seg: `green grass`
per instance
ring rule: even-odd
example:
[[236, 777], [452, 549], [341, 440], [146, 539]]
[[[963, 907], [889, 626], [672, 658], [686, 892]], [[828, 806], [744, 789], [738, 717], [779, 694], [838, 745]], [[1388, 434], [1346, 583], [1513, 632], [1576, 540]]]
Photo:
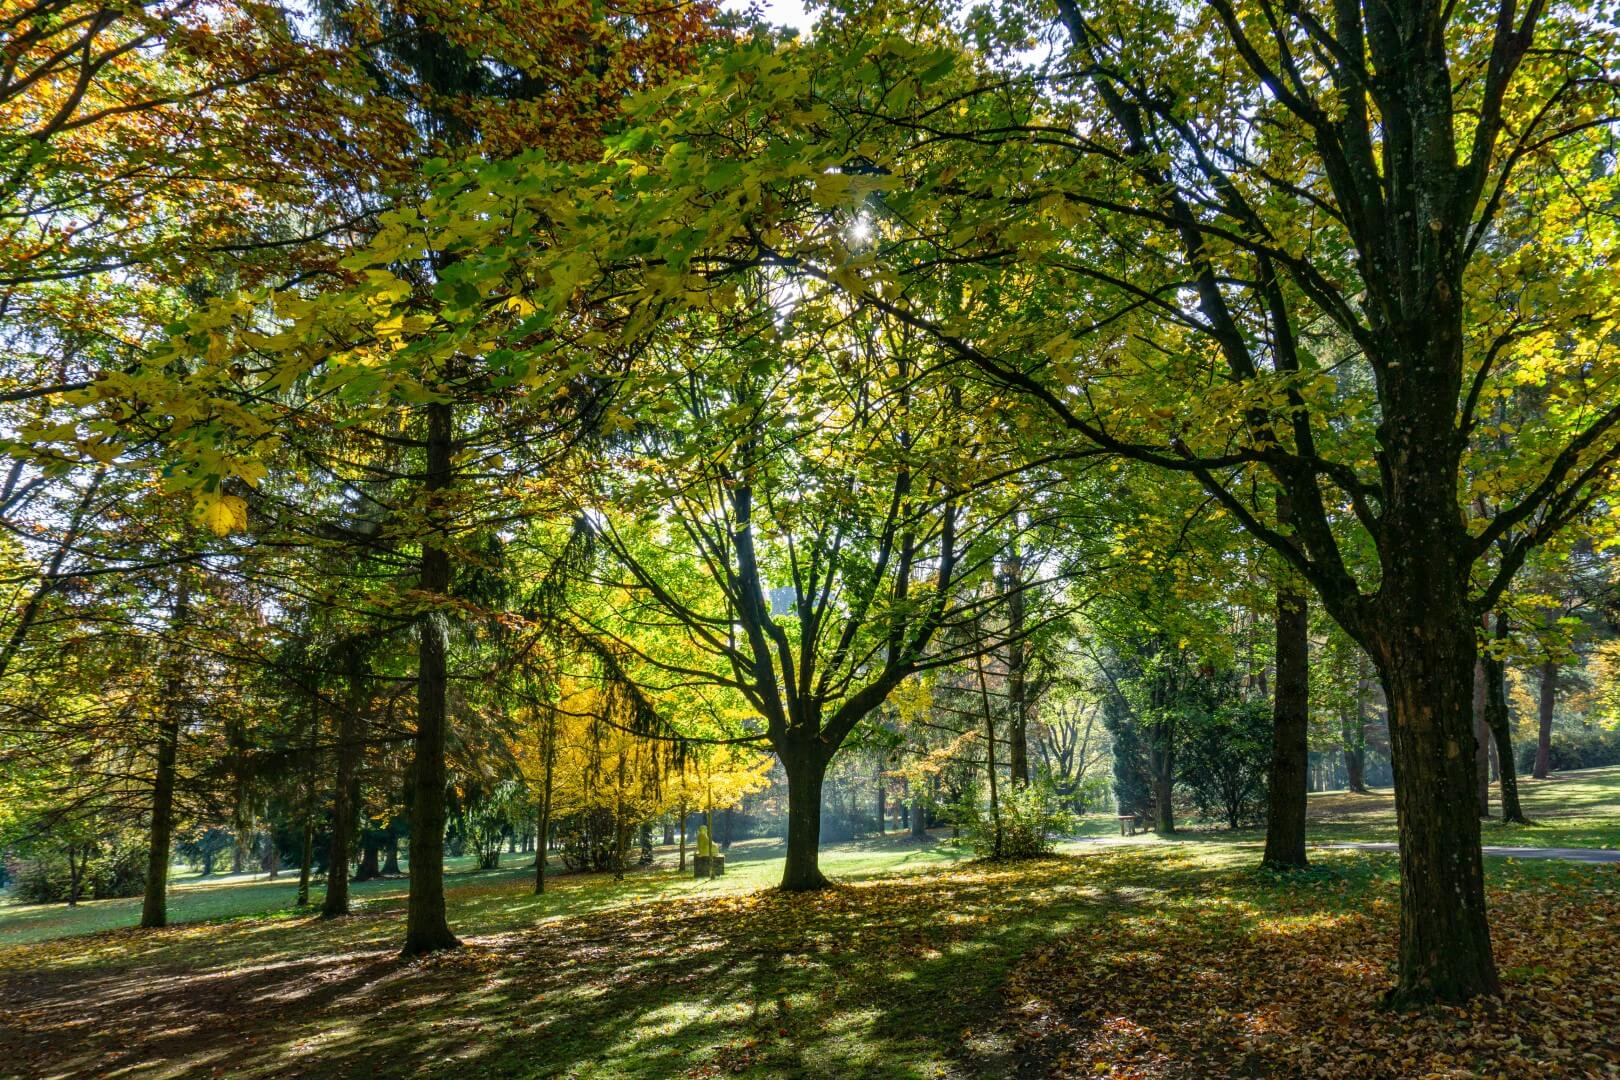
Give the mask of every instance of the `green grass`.
[[[610, 876], [584, 876], [574, 879], [592, 884], [555, 893], [563, 899], [532, 906], [559, 914], [577, 914], [607, 904], [633, 903], [655, 896], [728, 894], [751, 891], [775, 885], [780, 877], [784, 847], [779, 840], [751, 840], [736, 844], [728, 855], [726, 877], [712, 881], [696, 881], [672, 874], [631, 874], [624, 883], [614, 884]], [[204, 879], [192, 871], [180, 871], [172, 877], [167, 911], [171, 925], [296, 913], [296, 872], [283, 872], [275, 882], [262, 875], [217, 875]], [[0, 946], [24, 944], [68, 936], [138, 926], [141, 913], [140, 897], [83, 902], [72, 908], [62, 904], [30, 905], [0, 902]], [[875, 875], [909, 872], [969, 858], [965, 848], [931, 842], [917, 846], [898, 836], [829, 846], [822, 858], [823, 871], [839, 879], [858, 880]], [[532, 856], [503, 854], [504, 868], [478, 872], [471, 857], [446, 860], [447, 879], [452, 885], [509, 886], [515, 889], [532, 880]], [[350, 884], [354, 907], [401, 902], [409, 889], [407, 879], [393, 878]], [[1077, 837], [1109, 836], [1117, 828], [1113, 817], [1083, 818]], [[674, 847], [655, 851], [660, 865], [673, 865], [677, 857]], [[319, 907], [323, 883], [317, 878], [310, 891], [314, 905]], [[550, 880], [559, 880], [555, 865]]]
[[[1620, 766], [1553, 774], [1546, 780], [1520, 779], [1521, 804], [1531, 824], [1513, 825], [1503, 823], [1497, 816], [1481, 823], [1484, 846], [1515, 847], [1620, 849]], [[1393, 789], [1376, 787], [1364, 795], [1342, 791], [1311, 793], [1308, 805], [1308, 842], [1318, 845], [1349, 842], [1397, 842]], [[1263, 840], [1263, 829], [1228, 830], [1223, 826], [1187, 821], [1173, 839], [1148, 837], [1144, 843], [1183, 842], [1258, 843]], [[1496, 787], [1492, 784], [1492, 815], [1501, 814]]]
[[[728, 855], [726, 876], [708, 882], [670, 871], [677, 858], [674, 848], [657, 849], [660, 873], [633, 872], [621, 883], [606, 875], [550, 875], [547, 881], [566, 883], [545, 896], [519, 905], [517, 911], [543, 911], [550, 915], [583, 914], [602, 907], [636, 903], [655, 896], [720, 895], [748, 892], [772, 886], [779, 880], [784, 848], [779, 840], [751, 840], [736, 844]], [[174, 876], [167, 904], [170, 926], [253, 917], [296, 914], [296, 872], [269, 882], [263, 875], [217, 875], [205, 879], [187, 871]], [[82, 902], [71, 908], [63, 904], [29, 905], [0, 902], [0, 946], [24, 944], [139, 925], [141, 897]], [[965, 848], [931, 842], [919, 845], [892, 838], [830, 846], [822, 859], [823, 871], [841, 879], [857, 880], [877, 874], [905, 873], [969, 858]], [[507, 855], [503, 869], [478, 871], [471, 857], [447, 859], [446, 874], [450, 889], [500, 890], [503, 900], [498, 926], [515, 913], [503, 898], [507, 891], [520, 891], [533, 880], [532, 856]], [[392, 878], [350, 884], [352, 905], [358, 910], [387, 910], [402, 903], [408, 892], [408, 879]], [[485, 926], [483, 907], [475, 901], [467, 907], [476, 933]], [[317, 878], [311, 889], [313, 906], [319, 908], [323, 883]]]
[[[1492, 846], [1523, 847], [1576, 847], [1620, 849], [1620, 766], [1554, 774], [1546, 780], [1520, 779], [1521, 802], [1531, 825], [1507, 825], [1496, 818], [1482, 824], [1483, 843]], [[1365, 796], [1341, 792], [1312, 795], [1310, 805], [1312, 841], [1392, 842], [1396, 840], [1393, 792], [1389, 789], [1375, 789]], [[1492, 814], [1500, 815], [1495, 784], [1492, 785]]]
[[[1506, 825], [1494, 820], [1482, 825], [1486, 845], [1537, 847], [1586, 847], [1620, 849], [1620, 766], [1554, 775], [1546, 781], [1521, 780], [1521, 796], [1532, 825]], [[284, 872], [278, 881], [265, 881], [262, 875], [199, 877], [192, 871], [175, 876], [169, 899], [170, 923], [209, 922], [293, 912], [297, 875]], [[138, 925], [140, 898], [85, 902], [71, 909], [63, 905], [22, 905], [0, 902], [0, 947]], [[773, 841], [749, 841], [736, 846], [729, 858], [726, 879], [712, 883], [635, 876], [625, 885], [609, 891], [618, 903], [632, 903], [653, 896], [744, 892], [773, 885], [780, 873], [781, 845]], [[1313, 794], [1310, 799], [1310, 840], [1317, 844], [1337, 842], [1392, 842], [1396, 839], [1393, 794], [1388, 788], [1361, 795], [1337, 792]], [[855, 879], [934, 866], [966, 857], [960, 849], [936, 845], [912, 849], [893, 839], [829, 846], [823, 868], [834, 877]], [[471, 859], [453, 859], [446, 865], [452, 881], [469, 884], [509, 883], [516, 888], [532, 871], [520, 864], [526, 856], [508, 856], [509, 868], [488, 872], [474, 871]], [[356, 905], [399, 902], [409, 887], [403, 879], [392, 879], [352, 884]], [[1227, 831], [1192, 828], [1172, 842], [1254, 844], [1263, 837], [1258, 830]], [[1109, 815], [1084, 818], [1076, 837], [1116, 841], [1118, 823]], [[590, 889], [568, 890], [566, 903], [593, 906], [606, 902]], [[674, 851], [660, 848], [660, 860], [673, 860]], [[1138, 837], [1136, 843], [1156, 843], [1156, 837]], [[312, 892], [318, 904], [321, 886], [317, 880]]]
[[[1398, 863], [1389, 855], [1316, 848], [1311, 873], [1278, 877], [1258, 870], [1255, 833], [1212, 831], [1122, 840], [1108, 816], [1091, 819], [1058, 858], [1013, 865], [981, 864], [937, 833], [921, 843], [903, 836], [827, 846], [821, 864], [840, 886], [808, 897], [777, 894], [783, 847], [766, 840], [734, 844], [724, 878], [706, 882], [676, 871], [668, 848], [654, 867], [625, 875], [557, 875], [534, 897], [527, 866], [480, 872], [457, 859], [446, 876], [451, 923], [468, 948], [416, 963], [398, 959], [407, 882], [389, 879], [355, 886], [356, 915], [331, 922], [292, 909], [294, 881], [177, 878], [168, 930], [138, 931], [136, 899], [0, 910], [0, 1075], [269, 1076], [861, 1077], [1289, 1075], [1303, 1052], [1331, 1075], [1419, 1076], [1469, 1062], [1467, 1075], [1522, 1075], [1513, 1055], [1531, 1052], [1577, 1076], [1604, 1059], [1620, 990], [1612, 964], [1620, 870], [1547, 861], [1489, 861], [1497, 947], [1512, 1007], [1435, 1024], [1382, 1017], [1376, 999], [1392, 975]], [[1527, 805], [1545, 824], [1514, 831], [1511, 844], [1613, 841], [1620, 810], [1620, 768], [1526, 784]], [[1393, 836], [1388, 794], [1313, 797], [1313, 839], [1378, 839]], [[1401, 1055], [1341, 1056], [1389, 1039]], [[1311, 1032], [1340, 1031], [1325, 1045]]]
[[[284, 911], [153, 931], [122, 929], [0, 949], [0, 1073], [133, 1076], [446, 1075], [505, 1077], [995, 1077], [1048, 1061], [1052, 1031], [1128, 1071], [1132, 1053], [1163, 1053], [1147, 1043], [1133, 1049], [1082, 1016], [1084, 1004], [1123, 994], [1107, 1008], [1141, 1026], [1147, 1014], [1174, 1007], [1170, 997], [1234, 976], [1232, 957], [1247, 949], [1266, 959], [1299, 948], [1303, 965], [1342, 954], [1334, 935], [1356, 931], [1373, 957], [1356, 976], [1363, 998], [1387, 983], [1396, 888], [1393, 857], [1345, 851], [1320, 852], [1315, 873], [1279, 878], [1259, 872], [1247, 843], [1075, 842], [1061, 858], [1010, 865], [979, 864], [937, 837], [921, 844], [902, 837], [828, 847], [822, 863], [841, 885], [820, 895], [786, 896], [767, 888], [780, 872], [780, 845], [756, 841], [734, 846], [725, 879], [698, 882], [666, 865], [626, 875], [562, 875], [535, 898], [522, 868], [449, 875], [450, 920], [468, 948], [418, 963], [397, 959], [403, 912], [401, 882], [372, 885], [357, 916], [332, 922]], [[1615, 871], [1558, 863], [1493, 863], [1489, 874], [1498, 894], [1561, 897], [1568, 910], [1534, 906], [1525, 918], [1539, 941], [1547, 916], [1574, 934], [1595, 889], [1614, 889]], [[1267, 959], [1221, 995], [1226, 1010], [1253, 996], [1262, 1015], [1276, 964]], [[269, 905], [278, 886], [227, 884], [209, 891], [242, 893], [240, 904], [198, 897], [230, 915], [251, 895]], [[1540, 978], [1532, 965], [1510, 958], [1521, 984]]]

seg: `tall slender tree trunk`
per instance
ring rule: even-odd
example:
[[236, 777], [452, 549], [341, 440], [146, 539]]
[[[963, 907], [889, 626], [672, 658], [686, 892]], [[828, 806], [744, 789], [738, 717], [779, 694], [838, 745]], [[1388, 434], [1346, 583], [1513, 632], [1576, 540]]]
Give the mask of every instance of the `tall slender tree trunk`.
[[788, 891], [808, 891], [824, 887], [828, 883], [819, 868], [819, 846], [821, 806], [826, 760], [819, 748], [819, 741], [813, 737], [784, 740], [777, 750], [787, 776], [788, 792], [787, 850], [781, 889]]
[[1301, 869], [1307, 867], [1306, 838], [1307, 785], [1308, 781], [1309, 669], [1308, 604], [1305, 594], [1291, 583], [1278, 589], [1275, 621], [1276, 641], [1275, 650], [1276, 672], [1273, 715], [1273, 745], [1268, 784], [1268, 811], [1263, 865], [1273, 869]]
[[1538, 709], [1538, 736], [1537, 751], [1532, 776], [1537, 779], [1546, 779], [1550, 771], [1550, 744], [1556, 701], [1556, 686], [1559, 667], [1556, 661], [1549, 660], [1541, 664]]
[[1475, 789], [1478, 817], [1488, 820], [1491, 816], [1489, 797], [1490, 793], [1489, 747], [1491, 737], [1488, 726], [1486, 713], [1487, 699], [1487, 673], [1482, 656], [1476, 659], [1474, 666], [1473, 705], [1474, 750], [1476, 783]]
[[310, 901], [310, 884], [312, 875], [314, 847], [314, 818], [317, 800], [316, 781], [318, 758], [316, 748], [318, 740], [320, 710], [317, 697], [311, 693], [306, 736], [304, 790], [301, 809], [302, 824], [301, 833], [299, 882], [295, 905], [300, 908], [307, 907]]
[[1009, 769], [1011, 781], [1015, 787], [1026, 786], [1029, 781], [1028, 744], [1027, 665], [1028, 652], [1024, 638], [1026, 619], [1023, 574], [1023, 562], [1018, 540], [1014, 537], [1004, 571], [1005, 588], [1007, 592], [1008, 634], [1010, 639], [1007, 656], [1009, 725], [1008, 732]]
[[[544, 732], [545, 748], [542, 794], [538, 817], [535, 868], [534, 893], [539, 895], [544, 893], [548, 843], [550, 833], [555, 766], [556, 716], [554, 709], [546, 708], [547, 721]], [[684, 870], [684, 818], [682, 825], [683, 833], [682, 866]]]
[[326, 882], [321, 914], [323, 918], [343, 917], [350, 913], [350, 870], [351, 850], [358, 809], [359, 769], [363, 738], [362, 714], [366, 699], [365, 646], [358, 637], [351, 637], [344, 644], [343, 660], [345, 683], [344, 705], [339, 719], [330, 844], [328, 849]]
[[684, 872], [687, 861], [687, 829], [688, 809], [683, 801], [679, 808], [679, 855], [678, 870]]
[[876, 806], [876, 825], [878, 834], [881, 838], [886, 832], [887, 794], [882, 762], [880, 758], [875, 770]]
[[[1521, 805], [1517, 782], [1517, 765], [1514, 754], [1506, 687], [1506, 662], [1500, 655], [1490, 654], [1484, 658], [1486, 673], [1486, 719], [1494, 739], [1503, 821], [1508, 823], [1529, 824]], [[1508, 636], [1507, 620], [1498, 612], [1495, 635], [1499, 642]]]
[[1003, 850], [1003, 833], [999, 802], [997, 773], [995, 753], [995, 732], [994, 715], [990, 703], [983, 657], [979, 656], [975, 660], [986, 739], [986, 769], [992, 824], [992, 859], [1001, 857]]
[[313, 866], [314, 838], [314, 824], [311, 817], [306, 816], [303, 824], [300, 851], [300, 869], [297, 894], [295, 906], [300, 908], [307, 907], [310, 901], [310, 884]]
[[140, 925], [144, 928], [166, 927], [166, 897], [173, 823], [173, 804], [177, 751], [182, 722], [185, 691], [180, 639], [189, 614], [189, 585], [183, 573], [177, 585], [170, 625], [171, 645], [167, 659], [169, 667], [158, 726], [152, 799], [147, 872]]
[[[435, 609], [425, 612], [419, 622], [418, 722], [414, 745], [410, 854], [410, 880], [404, 955], [416, 955], [459, 946], [460, 942], [449, 929], [443, 883], [444, 835], [446, 816], [446, 768], [448, 672], [448, 626], [445, 612]], [[437, 401], [426, 406], [427, 421], [425, 493], [431, 530], [421, 544], [420, 589], [437, 602], [446, 596], [452, 581], [442, 498], [452, 479], [453, 421], [451, 405]]]

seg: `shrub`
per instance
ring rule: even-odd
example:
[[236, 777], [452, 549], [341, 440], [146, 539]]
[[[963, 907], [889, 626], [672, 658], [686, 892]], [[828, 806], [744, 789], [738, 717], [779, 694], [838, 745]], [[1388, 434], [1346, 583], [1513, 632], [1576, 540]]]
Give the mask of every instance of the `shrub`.
[[[951, 819], [961, 830], [976, 854], [984, 858], [1023, 859], [1051, 854], [1057, 841], [1075, 830], [1078, 823], [1074, 814], [1065, 807], [1065, 799], [1043, 782], [1022, 787], [1008, 786], [999, 791], [998, 813], [993, 816], [979, 789], [971, 788], [951, 811]], [[997, 850], [998, 818], [1000, 846]]]
[[[146, 876], [146, 849], [138, 844], [102, 844], [90, 849], [89, 854], [75, 854], [82, 859], [77, 895], [79, 900], [139, 896], [144, 892]], [[50, 851], [22, 861], [12, 891], [13, 898], [25, 903], [48, 903], [67, 902], [73, 894], [73, 869], [65, 851]]]
[[1231, 829], [1264, 821], [1273, 726], [1269, 704], [1257, 701], [1231, 704], [1188, 723], [1179, 755], [1177, 778], [1190, 794], [1199, 816], [1207, 820], [1223, 820]]
[[[1620, 730], [1590, 729], [1569, 732], [1554, 730], [1550, 744], [1550, 768], [1555, 771], [1591, 768], [1620, 764]], [[1532, 738], [1521, 744], [1518, 750], [1518, 766], [1520, 774], [1529, 775], [1533, 769], [1537, 751], [1536, 739]]]

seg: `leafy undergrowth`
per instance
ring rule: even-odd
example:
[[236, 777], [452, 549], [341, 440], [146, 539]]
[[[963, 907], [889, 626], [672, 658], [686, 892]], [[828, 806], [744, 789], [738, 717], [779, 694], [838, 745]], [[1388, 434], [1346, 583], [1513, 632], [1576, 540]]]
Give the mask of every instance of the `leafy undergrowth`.
[[1509, 994], [1497, 1009], [1394, 1015], [1377, 1008], [1393, 956], [1394, 860], [1387, 856], [1334, 851], [1317, 874], [1277, 879], [1249, 870], [1254, 852], [1215, 844], [1152, 848], [1096, 845], [1092, 853], [1013, 865], [939, 864], [857, 881], [808, 897], [764, 891], [669, 893], [632, 880], [574, 879], [538, 899], [504, 876], [468, 880], [451, 891], [451, 914], [468, 948], [424, 961], [399, 960], [400, 906], [379, 902], [338, 923], [285, 915], [149, 932], [122, 930], [0, 950], [0, 1074], [27, 1076], [679, 1077], [1334, 1076], [1615, 1075], [1620, 996], [1615, 967], [1619, 874], [1612, 868], [1509, 864], [1492, 868], [1498, 942]]
[[1376, 877], [1363, 892], [1352, 879], [1331, 872], [1282, 885], [1261, 871], [1236, 874], [1227, 888], [1060, 938], [1027, 957], [1009, 982], [1007, 1028], [1031, 1075], [1152, 1080], [1208, 1077], [1503, 1078], [1620, 1076], [1620, 874], [1611, 868], [1584, 875], [1536, 873], [1509, 867], [1490, 890], [1494, 946], [1504, 985], [1500, 1000], [1406, 1012], [1386, 1010], [1379, 1000], [1390, 985], [1398, 922], [1398, 894], [1391, 881]]

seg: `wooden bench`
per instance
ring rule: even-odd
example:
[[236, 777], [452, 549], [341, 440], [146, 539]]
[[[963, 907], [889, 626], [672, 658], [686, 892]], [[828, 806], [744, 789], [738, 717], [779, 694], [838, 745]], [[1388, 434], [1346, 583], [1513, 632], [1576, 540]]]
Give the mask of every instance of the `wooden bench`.
[[1138, 816], [1131, 813], [1131, 815], [1118, 815], [1121, 836], [1134, 836], [1137, 828]]

